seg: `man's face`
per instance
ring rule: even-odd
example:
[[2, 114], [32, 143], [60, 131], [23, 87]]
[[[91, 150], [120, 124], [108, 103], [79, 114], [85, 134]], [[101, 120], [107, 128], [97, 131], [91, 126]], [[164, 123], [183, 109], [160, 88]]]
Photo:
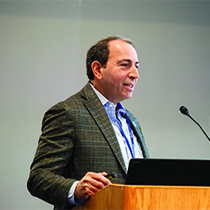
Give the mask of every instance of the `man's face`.
[[132, 95], [134, 88], [139, 77], [138, 70], [139, 63], [137, 54], [134, 48], [129, 44], [120, 40], [109, 41], [109, 49], [110, 51], [106, 67], [102, 67], [101, 70], [102, 78], [100, 82], [100, 87], [101, 87], [99, 91], [110, 101], [115, 104], [125, 99], [129, 99]]

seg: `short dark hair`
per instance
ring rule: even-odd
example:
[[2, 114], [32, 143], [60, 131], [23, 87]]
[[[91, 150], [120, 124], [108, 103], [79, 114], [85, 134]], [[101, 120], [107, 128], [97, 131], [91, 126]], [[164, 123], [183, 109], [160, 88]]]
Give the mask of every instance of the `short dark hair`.
[[135, 48], [134, 44], [130, 39], [119, 36], [110, 36], [108, 37], [103, 39], [99, 41], [88, 50], [86, 60], [86, 65], [87, 75], [90, 81], [94, 79], [94, 75], [91, 66], [94, 61], [98, 61], [104, 67], [106, 67], [106, 64], [108, 60], [109, 52], [109, 47], [108, 43], [111, 41], [116, 40], [121, 40], [131, 45]]

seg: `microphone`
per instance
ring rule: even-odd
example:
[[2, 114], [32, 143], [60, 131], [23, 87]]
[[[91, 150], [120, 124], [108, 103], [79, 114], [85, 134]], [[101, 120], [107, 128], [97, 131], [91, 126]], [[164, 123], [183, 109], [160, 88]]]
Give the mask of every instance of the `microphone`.
[[191, 116], [189, 111], [185, 106], [181, 106], [179, 109], [182, 114], [186, 115], [194, 121], [200, 128], [209, 141], [210, 141], [210, 138], [209, 137], [198, 122]]

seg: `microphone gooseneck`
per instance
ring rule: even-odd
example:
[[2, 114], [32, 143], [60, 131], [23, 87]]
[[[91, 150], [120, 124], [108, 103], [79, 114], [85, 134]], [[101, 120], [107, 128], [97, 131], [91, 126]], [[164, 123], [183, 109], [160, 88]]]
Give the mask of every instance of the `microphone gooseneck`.
[[210, 138], [209, 137], [203, 129], [201, 125], [191, 116], [189, 111], [188, 110], [185, 106], [181, 106], [179, 109], [182, 114], [186, 115], [194, 121], [200, 128], [209, 141], [210, 141]]

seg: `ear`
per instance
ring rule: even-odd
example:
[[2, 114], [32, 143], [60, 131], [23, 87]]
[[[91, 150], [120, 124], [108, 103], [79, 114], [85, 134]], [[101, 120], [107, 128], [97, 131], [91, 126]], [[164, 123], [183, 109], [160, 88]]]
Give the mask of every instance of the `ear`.
[[99, 80], [103, 79], [102, 78], [102, 71], [101, 71], [103, 67], [102, 66], [100, 63], [101, 62], [95, 61], [94, 61], [91, 66], [92, 68], [93, 73], [96, 79], [97, 78]]

